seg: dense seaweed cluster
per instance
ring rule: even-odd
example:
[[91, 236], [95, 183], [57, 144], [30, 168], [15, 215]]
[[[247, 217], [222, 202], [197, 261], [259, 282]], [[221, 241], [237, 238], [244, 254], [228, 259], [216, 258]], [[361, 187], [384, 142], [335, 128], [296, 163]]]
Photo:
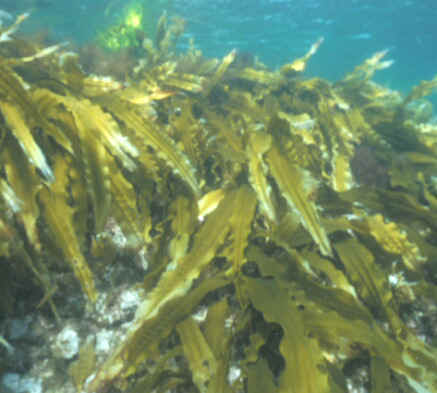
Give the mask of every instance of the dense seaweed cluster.
[[[437, 126], [418, 116], [423, 97], [437, 86], [437, 79], [420, 84], [405, 98], [370, 81], [375, 71], [390, 66], [383, 51], [376, 54], [334, 85], [318, 78], [304, 79], [300, 75], [322, 41], [315, 42], [308, 54], [273, 73], [257, 62], [246, 63], [235, 50], [221, 60], [205, 59], [194, 47], [182, 55], [174, 52], [175, 42], [183, 30], [179, 20], [172, 25], [164, 15], [159, 21], [155, 40], [143, 39], [141, 56], [125, 83], [82, 72], [77, 56], [59, 45], [43, 49], [11, 36], [23, 18], [1, 33], [0, 54], [0, 263], [3, 299], [13, 299], [16, 283], [36, 281], [44, 292], [39, 307], [48, 304], [62, 326], [62, 298], [70, 295], [54, 272], [69, 268], [79, 282], [90, 312], [103, 291], [112, 291], [100, 283], [123, 246], [146, 259], [149, 271], [139, 285], [144, 295], [126, 334], [106, 359], [96, 356], [92, 340], [85, 344], [69, 370], [78, 390], [88, 393], [111, 391], [136, 392], [282, 392], [311, 393], [348, 392], [347, 367], [354, 359], [367, 359], [372, 392], [402, 391], [402, 381], [414, 392], [437, 392], [437, 352], [433, 343], [414, 329], [409, 312], [415, 303], [434, 304], [437, 294], [436, 268], [437, 196]], [[3, 314], [13, 310], [0, 301]]]

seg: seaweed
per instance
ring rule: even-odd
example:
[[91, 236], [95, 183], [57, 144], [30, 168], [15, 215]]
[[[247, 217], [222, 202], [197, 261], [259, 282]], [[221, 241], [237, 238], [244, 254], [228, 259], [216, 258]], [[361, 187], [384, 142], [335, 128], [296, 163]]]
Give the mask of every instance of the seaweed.
[[[49, 306], [56, 321], [63, 324], [62, 298], [72, 296], [57, 274], [59, 268], [72, 271], [90, 314], [107, 294], [115, 298], [117, 291], [105, 282], [115, 266], [134, 255], [154, 269], [123, 285], [142, 289], [139, 305], [122, 338], [104, 356], [96, 354], [94, 336], [84, 342], [78, 359], [70, 363], [69, 372], [78, 391], [101, 393], [113, 386], [130, 393], [175, 388], [196, 392], [345, 392], [344, 366], [355, 359], [367, 358], [372, 392], [394, 391], [393, 378], [403, 378], [415, 392], [437, 392], [436, 346], [420, 340], [408, 312], [418, 300], [435, 304], [436, 282], [429, 274], [435, 255], [437, 188], [435, 179], [436, 125], [417, 121], [414, 104], [435, 89], [435, 79], [422, 83], [404, 98], [373, 83], [374, 72], [392, 65], [381, 50], [334, 85], [319, 78], [305, 79], [301, 74], [323, 40], [317, 41], [306, 55], [273, 72], [258, 61], [246, 65], [233, 50], [222, 59], [207, 59], [192, 45], [187, 53], [178, 54], [173, 50], [183, 31], [184, 21], [161, 16], [154, 41], [145, 38], [132, 61], [137, 65], [125, 71], [127, 82], [88, 74], [80, 69], [79, 57], [67, 52], [64, 44], [42, 48], [36, 43], [17, 40], [12, 36], [25, 16], [0, 31], [0, 43], [16, 44], [18, 53], [26, 45], [25, 57], [0, 56], [0, 266], [9, 282], [1, 287], [3, 298], [11, 299], [14, 284], [33, 281], [43, 290], [34, 304], [37, 309]], [[373, 165], [357, 167], [369, 155], [375, 160]], [[0, 303], [1, 313], [11, 313], [13, 306]], [[0, 335], [0, 344], [9, 349], [8, 338]], [[199, 308], [207, 310], [204, 318], [198, 318]], [[44, 66], [44, 78], [34, 70]], [[383, 172], [384, 182], [374, 179]]]

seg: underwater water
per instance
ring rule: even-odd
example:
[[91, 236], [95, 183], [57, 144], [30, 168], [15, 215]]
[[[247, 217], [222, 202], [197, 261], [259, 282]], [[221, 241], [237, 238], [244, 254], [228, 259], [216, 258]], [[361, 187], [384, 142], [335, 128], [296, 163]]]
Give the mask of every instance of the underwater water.
[[[164, 9], [171, 15], [179, 15], [187, 21], [185, 38], [194, 37], [196, 46], [208, 57], [221, 57], [233, 49], [258, 57], [262, 62], [274, 69], [303, 55], [320, 36], [326, 39], [315, 57], [308, 65], [307, 76], [316, 75], [332, 81], [340, 79], [355, 66], [377, 51], [389, 49], [388, 56], [396, 62], [390, 68], [377, 74], [375, 80], [390, 88], [406, 92], [421, 81], [431, 79], [437, 70], [437, 55], [435, 50], [437, 33], [437, 5], [435, 1], [389, 0], [380, 2], [369, 0], [193, 0], [154, 0], [150, 1], [92, 0], [73, 1], [27, 0], [18, 2], [0, 1], [0, 8], [17, 12], [33, 10], [38, 17], [26, 22], [36, 28], [41, 26], [50, 30], [60, 39], [76, 40], [82, 43], [93, 41], [98, 33], [107, 25], [113, 22], [128, 7], [140, 4], [146, 8], [149, 20], [153, 23]], [[188, 46], [188, 40], [181, 39], [179, 44], [182, 49]], [[437, 104], [436, 94], [429, 98]]]
[[417, 84], [420, 80], [432, 78], [437, 69], [437, 54], [435, 50], [437, 33], [437, 3], [431, 0], [423, 1], [399, 0], [376, 1], [368, 0], [253, 0], [235, 1], [227, 0], [213, 1], [198, 0], [194, 1], [176, 1], [175, 9], [189, 20], [188, 29], [194, 36], [198, 45], [210, 56], [220, 56], [234, 47], [257, 55], [263, 62], [272, 67], [277, 67], [302, 55], [321, 35], [326, 39], [317, 55], [308, 66], [307, 74], [320, 76], [332, 80], [338, 80], [347, 72], [375, 52], [385, 49], [390, 49], [388, 56], [396, 62], [391, 68], [378, 74], [375, 79], [389, 87], [406, 92], [412, 86]]

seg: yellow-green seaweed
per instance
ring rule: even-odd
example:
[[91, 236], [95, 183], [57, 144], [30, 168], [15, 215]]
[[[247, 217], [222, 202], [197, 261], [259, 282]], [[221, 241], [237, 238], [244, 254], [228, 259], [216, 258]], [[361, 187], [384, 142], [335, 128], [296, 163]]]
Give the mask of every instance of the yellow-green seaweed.
[[[56, 311], [70, 295], [57, 274], [59, 267], [72, 272], [91, 311], [101, 291], [116, 292], [102, 285], [102, 277], [127, 249], [135, 255], [146, 252], [154, 271], [138, 279], [145, 293], [124, 338], [104, 357], [96, 357], [93, 338], [84, 342], [78, 359], [68, 367], [78, 391], [101, 393], [114, 386], [128, 392], [181, 389], [192, 392], [345, 392], [344, 366], [357, 359], [367, 360], [372, 393], [393, 390], [401, 378], [416, 392], [437, 393], [437, 359], [435, 345], [419, 337], [420, 316], [405, 311], [419, 306], [433, 310], [437, 289], [435, 276], [437, 204], [436, 164], [437, 128], [433, 123], [418, 123], [414, 103], [435, 89], [435, 78], [414, 88], [405, 98], [370, 81], [376, 71], [391, 66], [385, 51], [378, 52], [334, 85], [319, 78], [304, 79], [301, 74], [323, 40], [318, 40], [304, 56], [273, 72], [257, 61], [241, 68], [236, 50], [221, 59], [206, 59], [193, 45], [185, 55], [172, 51], [183, 30], [184, 21], [163, 16], [159, 21], [155, 40], [144, 39], [139, 46], [134, 69], [125, 71], [129, 82], [85, 74], [80, 68], [78, 57], [65, 54], [63, 44], [45, 47], [9, 36], [26, 17], [20, 16], [13, 25], [0, 30], [17, 47], [13, 58], [7, 50], [0, 52], [0, 267], [3, 271], [1, 313], [14, 312], [13, 286], [34, 282], [43, 289], [37, 309], [49, 304], [58, 323], [63, 322]], [[110, 235], [115, 229], [123, 233], [117, 243]], [[359, 169], [369, 162], [373, 165], [363, 174]], [[199, 309], [206, 312], [205, 318], [198, 318]], [[44, 66], [44, 74], [35, 71]]]

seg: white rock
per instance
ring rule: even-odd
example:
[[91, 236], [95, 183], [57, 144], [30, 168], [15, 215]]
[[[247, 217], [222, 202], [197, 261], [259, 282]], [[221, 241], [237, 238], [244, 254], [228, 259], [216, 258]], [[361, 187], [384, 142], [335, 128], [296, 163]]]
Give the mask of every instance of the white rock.
[[80, 339], [75, 329], [70, 326], [66, 326], [57, 336], [53, 345], [52, 344], [52, 349], [54, 356], [59, 358], [70, 359], [74, 357], [78, 353], [80, 344]]
[[[20, 375], [16, 373], [8, 373], [3, 376], [1, 383], [0, 388], [2, 392], [6, 389], [6, 392], [17, 393], [42, 393], [42, 381], [38, 379], [30, 377], [25, 377]], [[3, 390], [1, 387], [3, 385]]]
[[121, 294], [120, 305], [122, 310], [130, 309], [130, 308], [138, 306], [140, 302], [140, 297], [138, 291], [132, 289], [128, 289]]
[[235, 366], [231, 366], [229, 370], [228, 377], [228, 381], [231, 386], [234, 382], [235, 382], [240, 378], [242, 373], [241, 368]]
[[114, 333], [111, 331], [104, 329], [103, 329], [97, 333], [96, 338], [96, 345], [95, 349], [97, 354], [104, 354], [108, 353], [111, 347], [111, 343], [113, 340]]

